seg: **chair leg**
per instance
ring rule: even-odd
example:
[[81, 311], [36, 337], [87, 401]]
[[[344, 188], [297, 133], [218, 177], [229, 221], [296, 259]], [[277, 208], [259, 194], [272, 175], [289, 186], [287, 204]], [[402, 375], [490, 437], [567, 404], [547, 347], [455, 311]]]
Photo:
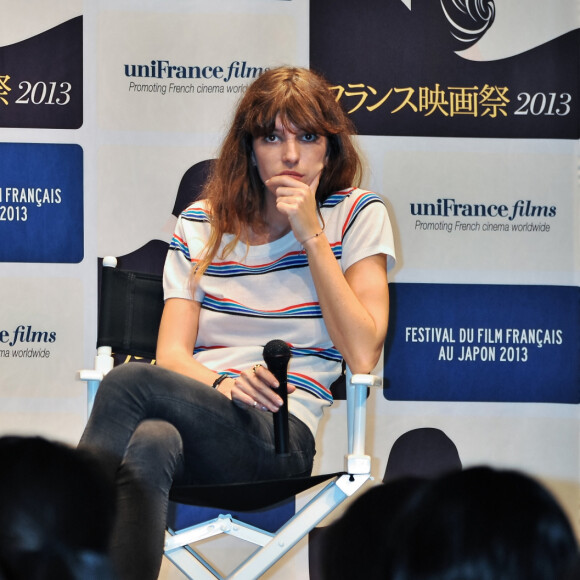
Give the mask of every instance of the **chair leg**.
[[304, 537], [319, 523], [339, 505], [363, 485], [370, 478], [370, 474], [352, 476], [347, 474], [330, 483], [321, 491], [275, 534], [271, 541], [261, 549], [256, 552], [227, 578], [231, 580], [248, 580], [254, 578], [258, 578]]
[[165, 552], [165, 556], [189, 579], [202, 580], [225, 580], [211, 565], [196, 552], [187, 546], [183, 546], [171, 551]]
[[[271, 537], [271, 539], [255, 552], [226, 578], [230, 580], [254, 580], [262, 575], [340, 504], [356, 491], [370, 478], [370, 474], [354, 475], [345, 474], [326, 486]], [[166, 551], [165, 556], [171, 561], [188, 577], [197, 580], [225, 580], [207, 564], [201, 556], [188, 546], [174, 547], [176, 543], [182, 544], [182, 540], [172, 543], [172, 538], [168, 538], [166, 545], [172, 547]], [[226, 529], [215, 533], [231, 533]]]

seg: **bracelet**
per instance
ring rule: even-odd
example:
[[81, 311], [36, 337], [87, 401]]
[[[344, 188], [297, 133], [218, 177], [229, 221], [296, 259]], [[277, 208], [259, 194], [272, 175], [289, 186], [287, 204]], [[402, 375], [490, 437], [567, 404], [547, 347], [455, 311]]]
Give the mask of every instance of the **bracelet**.
[[324, 231], [324, 229], [321, 230], [321, 231], [307, 238], [301, 242], [300, 242], [303, 247], [305, 243], [312, 239], [319, 237]]
[[214, 389], [218, 387], [219, 384], [227, 378], [228, 378], [228, 375], [226, 374], [220, 374], [217, 379], [213, 382], [212, 386]]

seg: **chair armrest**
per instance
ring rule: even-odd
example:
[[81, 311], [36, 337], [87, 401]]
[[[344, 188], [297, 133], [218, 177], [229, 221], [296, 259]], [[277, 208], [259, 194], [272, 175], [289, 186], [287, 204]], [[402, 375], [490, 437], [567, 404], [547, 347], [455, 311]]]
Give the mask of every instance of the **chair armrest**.
[[98, 371], [94, 369], [83, 369], [78, 372], [78, 376], [79, 380], [87, 382], [94, 381], [100, 382], [103, 378], [105, 374], [101, 371]]
[[110, 347], [98, 347], [95, 359], [94, 369], [84, 369], [80, 371], [78, 378], [87, 383], [87, 417], [90, 415], [98, 387], [103, 378], [114, 366], [114, 360], [112, 356], [112, 351]]
[[382, 387], [382, 379], [376, 375], [366, 374], [356, 374], [351, 376], [351, 384], [356, 385], [363, 385], [369, 387]]
[[377, 387], [382, 385], [382, 378], [369, 374], [358, 374], [352, 375], [347, 368], [346, 379], [347, 408], [348, 442], [348, 452], [345, 458], [345, 469], [350, 474], [369, 474], [371, 469], [371, 457], [365, 453], [366, 423], [366, 404], [369, 387]]

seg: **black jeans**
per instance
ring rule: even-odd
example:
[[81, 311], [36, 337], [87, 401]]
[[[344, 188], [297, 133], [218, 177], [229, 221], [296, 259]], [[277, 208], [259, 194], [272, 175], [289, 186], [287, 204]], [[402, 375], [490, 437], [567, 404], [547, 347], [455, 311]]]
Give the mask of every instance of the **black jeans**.
[[278, 457], [275, 452], [272, 414], [251, 408], [240, 408], [214, 389], [180, 374], [147, 364], [131, 363], [114, 368], [103, 380], [96, 397], [94, 407], [79, 445], [98, 454], [110, 476], [117, 479], [117, 521], [112, 541], [111, 555], [120, 579], [157, 579], [161, 563], [169, 491], [172, 484], [204, 484], [238, 482], [306, 475], [311, 472], [314, 454], [314, 438], [306, 425], [291, 415], [289, 425], [290, 456]]

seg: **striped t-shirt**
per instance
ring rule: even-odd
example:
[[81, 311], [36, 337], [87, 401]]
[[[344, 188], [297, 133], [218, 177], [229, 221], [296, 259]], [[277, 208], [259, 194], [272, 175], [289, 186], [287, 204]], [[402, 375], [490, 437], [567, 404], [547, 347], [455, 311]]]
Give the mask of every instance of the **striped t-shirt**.
[[[292, 355], [288, 368], [288, 382], [296, 386], [296, 391], [289, 396], [289, 411], [303, 421], [315, 433], [324, 408], [333, 402], [329, 387], [341, 372], [341, 355], [334, 347], [325, 327], [305, 252], [292, 232], [272, 243], [249, 247], [244, 243], [238, 243], [233, 252], [222, 258], [220, 252], [208, 268], [196, 288], [194, 299], [202, 304], [194, 356], [208, 368], [234, 377], [255, 364], [263, 362], [263, 346], [272, 339], [281, 339], [290, 345]], [[321, 206], [326, 236], [343, 271], [356, 262], [371, 255], [385, 254], [388, 267], [394, 264], [394, 248], [392, 230], [385, 205], [377, 194], [357, 189], [349, 189], [332, 194]], [[205, 200], [192, 203], [179, 217], [169, 250], [164, 272], [165, 299], [174, 297], [192, 299], [189, 283], [192, 265], [200, 256], [210, 233], [209, 209]], [[231, 234], [224, 234], [221, 248], [232, 239]]]

